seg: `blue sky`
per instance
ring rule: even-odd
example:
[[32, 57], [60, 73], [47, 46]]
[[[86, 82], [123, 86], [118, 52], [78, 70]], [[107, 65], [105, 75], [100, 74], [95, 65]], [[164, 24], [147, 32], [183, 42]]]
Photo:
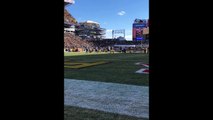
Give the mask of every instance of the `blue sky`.
[[73, 17], [77, 19], [78, 22], [83, 22], [89, 20], [94, 21], [100, 23], [101, 27], [106, 29], [106, 38], [112, 38], [112, 32], [110, 31], [114, 30], [125, 29], [126, 39], [131, 41], [132, 37], [132, 25], [134, 21], [136, 18], [143, 19], [148, 19], [149, 17], [149, 0], [75, 0], [75, 4], [67, 6], [66, 9], [71, 13]]

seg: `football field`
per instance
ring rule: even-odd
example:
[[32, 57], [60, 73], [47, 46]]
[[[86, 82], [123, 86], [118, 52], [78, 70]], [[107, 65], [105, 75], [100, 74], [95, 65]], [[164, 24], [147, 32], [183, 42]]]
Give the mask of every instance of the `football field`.
[[136, 63], [139, 63], [148, 64], [149, 59], [148, 54], [138, 53], [116, 53], [112, 54], [108, 53], [65, 53], [64, 56], [64, 78], [88, 80], [107, 82], [126, 84], [149, 86], [149, 75], [147, 74], [142, 74], [134, 73], [138, 70], [145, 67], [140, 65], [136, 65]]
[[[143, 68], [147, 68], [142, 65], [138, 65], [138, 63], [149, 64], [149, 55], [141, 53], [107, 53], [75, 53], [71, 52], [69, 53], [64, 53], [64, 78], [69, 79], [75, 79], [80, 81], [83, 80], [90, 81], [94, 81], [108, 83], [118, 83], [128, 85], [134, 85], [142, 87], [143, 86], [149, 86], [149, 74], [140, 74], [135, 72]], [[116, 113], [111, 112], [107, 112], [95, 109], [91, 109], [74, 106], [70, 106], [64, 105], [64, 120], [86, 120], [84, 119], [91, 120], [97, 119], [102, 120], [148, 120], [148, 118], [124, 115]], [[99, 85], [94, 88], [100, 90], [93, 90], [100, 93], [103, 87]], [[107, 103], [114, 99], [119, 100], [115, 96], [109, 99], [105, 99], [105, 103]], [[74, 98], [80, 100], [80, 95], [76, 89], [74, 93], [79, 95]], [[89, 100], [81, 99], [86, 102], [99, 98], [89, 98]], [[85, 96], [82, 96], [83, 98], [90, 95], [88, 90]], [[94, 93], [95, 96], [98, 93]], [[111, 89], [113, 87], [108, 87]], [[105, 91], [110, 92], [110, 90]], [[135, 106], [140, 106], [136, 104]], [[85, 104], [87, 103], [82, 102]], [[82, 89], [79, 90], [82, 91]], [[84, 88], [85, 89], [86, 85]]]

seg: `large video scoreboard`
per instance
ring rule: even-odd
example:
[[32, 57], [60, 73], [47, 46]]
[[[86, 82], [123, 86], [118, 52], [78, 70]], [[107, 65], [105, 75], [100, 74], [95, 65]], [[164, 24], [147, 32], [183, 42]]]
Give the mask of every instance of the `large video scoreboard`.
[[147, 25], [148, 21], [144, 19], [135, 19], [135, 22], [134, 20], [132, 31], [133, 29], [132, 33], [133, 41], [140, 41], [144, 39], [143, 36], [143, 29], [147, 27], [148, 27], [148, 23]]

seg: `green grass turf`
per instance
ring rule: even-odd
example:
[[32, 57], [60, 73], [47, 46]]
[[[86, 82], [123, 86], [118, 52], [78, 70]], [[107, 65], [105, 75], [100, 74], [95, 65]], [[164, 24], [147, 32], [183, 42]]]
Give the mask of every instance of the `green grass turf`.
[[113, 113], [103, 112], [101, 111], [88, 109], [76, 107], [66, 106], [64, 106], [64, 120], [147, 120], [149, 119], [141, 118], [133, 117], [131, 116], [121, 115]]
[[145, 74], [138, 74], [134, 72], [142, 68], [144, 66], [139, 66], [134, 64], [137, 62], [142, 62], [146, 64], [147, 64], [149, 60], [149, 56], [148, 54], [138, 53], [117, 53], [113, 54], [101, 53], [74, 53], [70, 52], [72, 53], [65, 53], [64, 56], [65, 61], [78, 62], [89, 62], [104, 61], [109, 62], [108, 64], [104, 64], [95, 66], [88, 67], [80, 69], [76, 69], [64, 68], [64, 78], [76, 79], [85, 80], [90, 80], [108, 82], [137, 85], [144, 85], [148, 86], [149, 84], [149, 75]]

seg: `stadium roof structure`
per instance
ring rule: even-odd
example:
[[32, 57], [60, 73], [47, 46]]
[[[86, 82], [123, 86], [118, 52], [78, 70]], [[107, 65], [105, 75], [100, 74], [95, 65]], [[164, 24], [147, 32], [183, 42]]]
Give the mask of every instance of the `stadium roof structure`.
[[86, 36], [90, 38], [94, 38], [95, 40], [95, 38], [100, 39], [98, 38], [102, 39], [102, 38], [105, 33], [105, 29], [100, 27], [100, 24], [97, 22], [91, 21], [90, 20], [83, 22], [79, 22], [75, 27], [76, 35], [81, 36]]
[[64, 0], [64, 6], [71, 4], [74, 4], [76, 2], [73, 0]]
[[143, 23], [147, 24], [147, 27], [149, 23], [149, 19], [137, 19], [137, 17], [134, 21], [134, 24], [143, 24]]
[[86, 23], [88, 23], [99, 24], [98, 22], [94, 22], [94, 21], [87, 20]]
[[64, 0], [64, 2], [70, 4], [74, 4], [76, 2], [73, 0]]
[[101, 28], [100, 29], [100, 24], [98, 22], [90, 21], [87, 21], [83, 22], [79, 22], [79, 24], [77, 25], [82, 26], [85, 28], [93, 29], [100, 30]]

